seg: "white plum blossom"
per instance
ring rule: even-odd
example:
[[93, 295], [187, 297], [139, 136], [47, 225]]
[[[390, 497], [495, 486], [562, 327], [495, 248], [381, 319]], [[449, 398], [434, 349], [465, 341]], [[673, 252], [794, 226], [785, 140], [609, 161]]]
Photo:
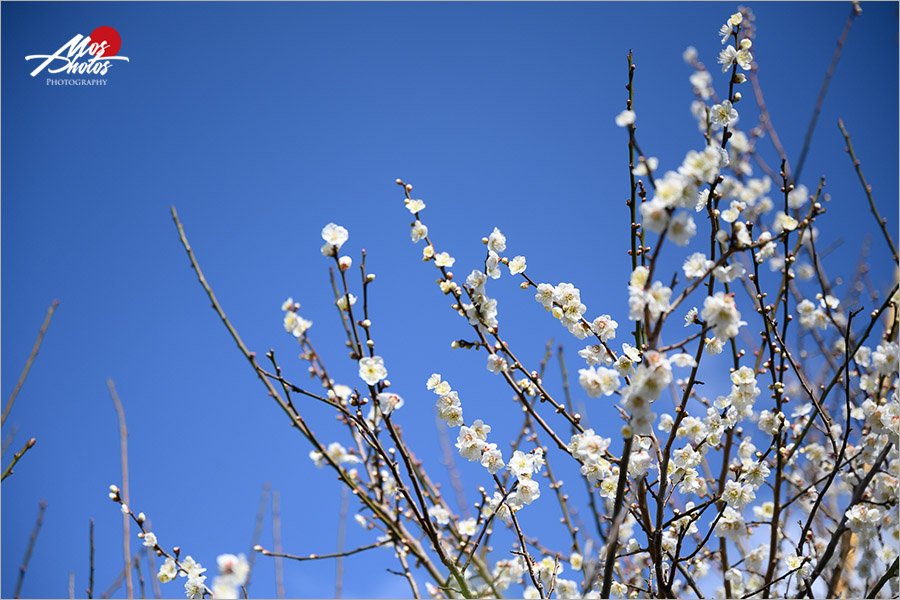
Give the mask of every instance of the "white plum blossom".
[[588, 369], [579, 369], [579, 382], [583, 389], [592, 397], [610, 396], [618, 389], [619, 383], [619, 374], [614, 370], [603, 367], [591, 367]]
[[[726, 99], [722, 103], [714, 105], [710, 111], [711, 122], [724, 128], [730, 127], [738, 122], [739, 116], [737, 110], [733, 108], [732, 103]], [[729, 46], [729, 49], [734, 49]]]
[[506, 250], [506, 238], [499, 229], [495, 227], [489, 237], [487, 243], [489, 250], [499, 253]]
[[393, 411], [402, 407], [404, 403], [402, 398], [398, 395], [393, 393], [382, 392], [377, 395], [378, 407], [385, 416], [391, 415]]
[[738, 333], [740, 326], [748, 324], [741, 320], [741, 316], [736, 307], [733, 294], [727, 295], [723, 292], [718, 292], [713, 296], [709, 296], [704, 299], [704, 306], [700, 317], [712, 328], [716, 338], [723, 340], [734, 338]]
[[452, 267], [456, 260], [446, 252], [442, 252], [434, 255], [435, 266], [440, 267]]
[[428, 233], [428, 229], [426, 225], [416, 220], [411, 229], [411, 236], [412, 242], [416, 243], [423, 239], [427, 237]]
[[348, 232], [345, 228], [334, 223], [329, 223], [323, 229], [321, 234], [326, 243], [322, 248], [322, 254], [326, 256], [335, 256], [342, 246], [347, 240], [349, 236]]
[[635, 122], [636, 118], [634, 111], [628, 110], [624, 110], [617, 115], [615, 119], [616, 125], [620, 127], [626, 127], [631, 125]]
[[507, 370], [507, 362], [504, 358], [497, 354], [489, 354], [487, 364], [487, 369], [493, 373], [498, 374], [502, 372]]
[[668, 231], [669, 238], [678, 246], [685, 246], [689, 243], [691, 239], [696, 233], [696, 225], [692, 217], [687, 212], [681, 212], [670, 221]]
[[167, 557], [164, 563], [160, 568], [156, 578], [162, 583], [166, 583], [175, 579], [178, 574], [178, 570], [173, 558]]
[[707, 259], [706, 255], [701, 252], [695, 252], [686, 259], [683, 265], [683, 270], [687, 279], [692, 279], [703, 276], [715, 266], [714, 261]]
[[481, 457], [481, 464], [493, 475], [499, 472], [505, 465], [503, 460], [501, 451], [497, 449], [496, 444], [490, 443], [492, 444], [486, 444]]
[[517, 256], [509, 261], [508, 265], [511, 275], [514, 275], [522, 273], [526, 270], [526, 260], [524, 256]]
[[439, 505], [434, 505], [428, 508], [428, 515], [440, 525], [447, 525], [450, 521], [450, 513], [443, 507]]
[[372, 357], [366, 357], [359, 360], [359, 375], [368, 385], [372, 386], [376, 385], [379, 381], [384, 380], [388, 374], [381, 356], [374, 356]]
[[404, 202], [407, 208], [412, 214], [416, 214], [425, 208], [425, 202], [419, 199], [405, 199]]

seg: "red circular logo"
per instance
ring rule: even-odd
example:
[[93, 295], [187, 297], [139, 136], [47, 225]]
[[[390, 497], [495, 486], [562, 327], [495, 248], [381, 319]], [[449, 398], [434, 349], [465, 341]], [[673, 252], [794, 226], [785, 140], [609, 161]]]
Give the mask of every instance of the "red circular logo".
[[93, 31], [89, 36], [92, 44], [96, 43], [101, 45], [106, 41], [106, 47], [102, 56], [113, 56], [117, 54], [121, 47], [121, 38], [117, 30], [109, 26], [100, 26]]

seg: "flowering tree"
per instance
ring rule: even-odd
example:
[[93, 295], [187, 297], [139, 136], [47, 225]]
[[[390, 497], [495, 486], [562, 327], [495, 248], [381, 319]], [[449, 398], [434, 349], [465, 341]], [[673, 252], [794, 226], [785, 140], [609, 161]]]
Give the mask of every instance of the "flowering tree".
[[[891, 233], [879, 214], [845, 129], [841, 125], [883, 243], [893, 256], [894, 273], [876, 273], [875, 303], [867, 306], [854, 286], [841, 299], [817, 245], [820, 219], [826, 212], [823, 178], [810, 188], [798, 182], [802, 159], [793, 174], [783, 154], [777, 172], [761, 159], [755, 146], [765, 133], [777, 138], [768, 118], [750, 130], [738, 128], [743, 88], [752, 87], [764, 114], [753, 55], [753, 14], [743, 7], [721, 27], [720, 73], [707, 70], [692, 47], [684, 52], [696, 98], [691, 108], [703, 141], [689, 146], [678, 170], [659, 172], [659, 159], [644, 154], [639, 145], [634, 93], [635, 67], [629, 52], [625, 109], [614, 119], [627, 133], [629, 202], [621, 223], [630, 230], [628, 314], [591, 314], [573, 283], [544, 283], [551, 275], [528, 272], [525, 257], [507, 251], [507, 239], [497, 227], [484, 239], [485, 259], [457, 278], [449, 247], [438, 241], [444, 232], [426, 225], [426, 202], [412, 197], [413, 186], [398, 179], [411, 220], [411, 241], [423, 245], [422, 260], [436, 272], [440, 294], [470, 329], [469, 338], [452, 341], [453, 347], [483, 352], [486, 369], [506, 382], [522, 411], [520, 432], [507, 451], [482, 419], [470, 419], [467, 400], [436, 372], [414, 384], [434, 394], [436, 411], [469, 465], [452, 471], [459, 498], [477, 501], [475, 514], [447, 498], [404, 438], [403, 401], [387, 378], [391, 358], [377, 353], [368, 299], [375, 276], [367, 271], [365, 251], [354, 269], [345, 228], [332, 222], [324, 226], [322, 255], [330, 262], [334, 296], [358, 381], [336, 382], [314, 344], [315, 331], [292, 297], [283, 303], [285, 331], [297, 340], [314, 383], [308, 386], [289, 376], [270, 351], [263, 360], [247, 348], [208, 284], [173, 207], [180, 238], [211, 304], [274, 402], [311, 446], [309, 457], [317, 467], [331, 470], [356, 500], [355, 521], [372, 533], [369, 545], [331, 555], [294, 556], [255, 547], [260, 554], [299, 560], [335, 558], [382, 547], [392, 553], [413, 597], [730, 597], [897, 596], [898, 435], [900, 431], [897, 252]], [[567, 387], [561, 393], [544, 385], [545, 360], [539, 365], [524, 364], [503, 335], [493, 290], [500, 278], [535, 296], [535, 319], [553, 317], [582, 343], [579, 393], [615, 407], [622, 421], [614, 426], [586, 428]], [[217, 576], [207, 584], [206, 568], [146, 528], [146, 517], [127, 506], [120, 488], [112, 486], [108, 495], [137, 524], [143, 544], [165, 560], [156, 576], [163, 584], [183, 576], [188, 597], [239, 597], [250, 570], [245, 556], [219, 555]], [[346, 429], [342, 439], [320, 439], [301, 409], [300, 396], [328, 406]], [[551, 546], [529, 531], [524, 518], [558, 523], [562, 534]], [[678, 273], [664, 273], [664, 255], [683, 263]], [[573, 464], [581, 481], [557, 477]], [[728, 361], [727, 380], [718, 358]], [[755, 178], [753, 161], [764, 174]]]

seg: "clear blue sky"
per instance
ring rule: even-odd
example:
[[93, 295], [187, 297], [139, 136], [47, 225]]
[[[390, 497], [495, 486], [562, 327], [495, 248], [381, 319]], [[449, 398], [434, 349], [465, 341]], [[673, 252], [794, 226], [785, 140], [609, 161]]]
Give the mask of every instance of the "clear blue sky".
[[[409, 220], [395, 177], [413, 182], [436, 245], [457, 257], [456, 273], [466, 274], [484, 257], [480, 239], [498, 225], [508, 237], [510, 253], [528, 257], [528, 272], [538, 281], [569, 281], [580, 287], [590, 315], [609, 313], [626, 324], [627, 136], [612, 120], [624, 107], [627, 51], [634, 49], [640, 145], [668, 171], [703, 143], [688, 109], [693, 97], [681, 51], [694, 44], [724, 90], [716, 65], [718, 28], [737, 7], [731, 3], [3, 3], [2, 7], [2, 399], [9, 398], [51, 300], [61, 302], [35, 364], [3, 431], [18, 426], [14, 448], [33, 436], [39, 441], [2, 487], [2, 594], [10, 597], [40, 499], [50, 503], [23, 590], [25, 597], [65, 597], [68, 573], [74, 570], [79, 596], [87, 585], [89, 519], [96, 519], [98, 593], [112, 581], [121, 566], [121, 516], [106, 496], [108, 484], [120, 481], [118, 423], [104, 380], [114, 378], [128, 417], [132, 507], [147, 513], [162, 544], [179, 546], [212, 569], [217, 553], [248, 551], [261, 485], [267, 480], [281, 493], [284, 549], [297, 554], [334, 551], [340, 493], [332, 474], [312, 467], [305, 440], [289, 428], [218, 321], [189, 267], [168, 213], [175, 204], [210, 283], [249, 347], [261, 354], [273, 347], [294, 379], [305, 377], [296, 344], [282, 329], [280, 303], [289, 295], [301, 302], [316, 344], [339, 382], [356, 384], [356, 366], [346, 359], [318, 233], [331, 220], [350, 229], [349, 255], [367, 249], [369, 269], [378, 275], [371, 300], [374, 340], [406, 405], [398, 415], [413, 449], [444, 482], [426, 378], [437, 370], [459, 391], [467, 418], [484, 418], [504, 444], [518, 427], [508, 389], [484, 368], [484, 355], [449, 349], [450, 341], [471, 332], [434, 285], [434, 273], [408, 239]], [[832, 200], [822, 225], [825, 244], [843, 242], [829, 257], [830, 272], [851, 269], [872, 220], [836, 124], [843, 117], [885, 218], [897, 230], [897, 3], [876, 3], [855, 22], [826, 100], [801, 183], [813, 188], [824, 173]], [[757, 15], [758, 35], [753, 49], [769, 109], [791, 160], [795, 161], [826, 68], [849, 11], [849, 2], [749, 4]], [[49, 87], [25, 55], [51, 53], [77, 33], [86, 35], [102, 24], [117, 28], [128, 63], [115, 64], [104, 87]], [[502, 330], [524, 362], [536, 365], [550, 336], [564, 342], [575, 374], [579, 344], [506, 276], [496, 283]], [[409, 595], [387, 551], [345, 559], [346, 597]], [[334, 564], [322, 562], [284, 565], [288, 596], [327, 597], [333, 593]], [[274, 596], [273, 562], [260, 556], [250, 595]], [[309, 418], [322, 438], [342, 440], [330, 415], [310, 405]], [[547, 492], [526, 519], [556, 521], [558, 509]], [[473, 502], [485, 471], [459, 462]], [[747, 85], [739, 127], [755, 123], [756, 109]], [[587, 412], [596, 423], [613, 414], [609, 403], [593, 402]], [[350, 521], [347, 548], [373, 541]], [[891, 264], [883, 257], [872, 262], [882, 281]], [[181, 585], [170, 583], [164, 593], [181, 598]], [[778, 163], [770, 144], [762, 142], [769, 164]], [[558, 390], [559, 377], [553, 369], [546, 379]], [[270, 517], [262, 543], [271, 548]]]

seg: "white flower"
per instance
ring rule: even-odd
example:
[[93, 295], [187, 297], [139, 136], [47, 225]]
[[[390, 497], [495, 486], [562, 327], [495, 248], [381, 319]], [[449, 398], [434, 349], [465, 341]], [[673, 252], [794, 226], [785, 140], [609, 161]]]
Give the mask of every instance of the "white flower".
[[525, 453], [519, 450], [516, 450], [507, 465], [507, 469], [514, 474], [517, 478], [523, 475], [531, 476], [534, 472], [533, 456]]
[[157, 538], [152, 532], [145, 532], [143, 540], [143, 546], [150, 548], [154, 548], [158, 543]]
[[713, 355], [719, 354], [723, 351], [724, 347], [724, 341], [716, 337], [709, 338], [705, 338], [704, 342], [705, 346], [705, 350], [708, 354]]
[[740, 320], [741, 316], [735, 305], [734, 296], [730, 294], [726, 295], [722, 292], [718, 292], [713, 296], [704, 298], [704, 307], [700, 317], [712, 328], [716, 338], [723, 340], [735, 338], [741, 325], [747, 324]]
[[228, 600], [237, 600], [239, 597], [238, 588], [233, 583], [231, 578], [220, 577], [216, 577], [211, 588], [213, 597], [217, 599]]
[[643, 176], [648, 175], [648, 173], [656, 170], [659, 162], [657, 157], [651, 157], [641, 160], [637, 166], [632, 171], [632, 173], [637, 176]]
[[434, 390], [442, 382], [441, 375], [437, 373], [433, 373], [429, 378], [426, 383], [426, 388], [429, 390]]
[[[180, 562], [183, 570], [180, 574], [182, 577], [186, 576], [190, 578], [195, 577], [200, 577], [202, 573], [206, 571], [201, 564], [196, 562], [191, 556], [188, 556]], [[205, 577], [203, 577], [204, 581]]]
[[719, 537], [727, 537], [731, 539], [739, 538], [747, 535], [746, 525], [741, 513], [735, 510], [730, 506], [726, 506], [718, 523], [713, 532]]
[[249, 564], [244, 554], [237, 555], [231, 554], [222, 554], [217, 557], [217, 563], [220, 575], [228, 579], [231, 584], [235, 586], [240, 586], [246, 583], [250, 570]]
[[496, 354], [490, 354], [488, 358], [487, 365], [487, 369], [495, 374], [499, 374], [501, 371], [505, 371], [507, 368], [507, 363], [505, 359], [500, 356]]
[[505, 465], [503, 460], [501, 451], [496, 448], [496, 444], [487, 444], [481, 456], [481, 464], [493, 475], [499, 472]]
[[737, 50], [732, 46], [728, 45], [720, 53], [718, 58], [718, 62], [722, 65], [722, 73], [725, 73], [731, 66], [734, 61], [737, 54]]
[[444, 507], [437, 505], [433, 505], [428, 509], [428, 513], [430, 517], [434, 519], [438, 524], [443, 525], [447, 525], [450, 520], [450, 514]]
[[177, 577], [178, 571], [174, 561], [172, 558], [166, 558], [165, 563], [161, 566], [157, 575], [158, 580], [162, 583], [166, 583], [173, 580]]
[[698, 312], [696, 307], [692, 307], [686, 314], [684, 318], [685, 322], [685, 328], [695, 323], [697, 316]]
[[396, 394], [384, 392], [378, 394], [377, 398], [381, 412], [386, 416], [392, 414], [393, 411], [402, 407], [404, 403], [402, 398]]
[[524, 272], [526, 269], [526, 260], [524, 256], [517, 256], [510, 260], [508, 264], [509, 269], [511, 274], [514, 275]]
[[593, 333], [599, 337], [601, 341], [605, 342], [616, 337], [616, 330], [619, 324], [614, 320], [607, 313], [596, 318], [591, 324], [591, 329]]
[[495, 227], [488, 238], [488, 249], [498, 253], [505, 251], [506, 247], [506, 237], [501, 233], [499, 229]]
[[887, 342], [878, 345], [876, 349], [871, 355], [873, 365], [880, 375], [885, 376], [890, 376], [898, 371], [898, 364], [900, 364], [900, 345], [895, 342]]
[[378, 356], [370, 357], [359, 359], [359, 376], [369, 385], [373, 385], [386, 378], [388, 374], [383, 361], [382, 357]]
[[330, 223], [323, 228], [321, 235], [326, 243], [322, 248], [322, 253], [327, 256], [335, 255], [340, 248], [347, 240], [349, 236], [348, 232], [345, 228], [334, 223]]
[[336, 300], [336, 304], [340, 310], [347, 312], [350, 307], [354, 306], [357, 300], [356, 296], [352, 294], [348, 294], [342, 296]]
[[485, 271], [488, 276], [493, 279], [497, 279], [501, 276], [501, 272], [499, 268], [500, 258], [498, 254], [493, 250], [489, 250], [487, 259], [485, 263]]
[[788, 206], [792, 209], [800, 209], [809, 199], [809, 189], [804, 185], [800, 184], [788, 193]]
[[468, 518], [463, 520], [459, 522], [458, 526], [459, 534], [467, 536], [471, 536], [475, 535], [476, 531], [476, 519], [472, 518]]
[[428, 227], [419, 221], [416, 221], [413, 225], [411, 231], [411, 240], [415, 243], [425, 238], [428, 234]]
[[205, 581], [206, 577], [201, 575], [194, 577], [190, 577], [185, 585], [185, 591], [187, 598], [194, 599], [201, 599], [203, 598], [206, 587], [203, 582]]
[[610, 396], [619, 388], [619, 378], [618, 373], [614, 370], [603, 367], [591, 367], [588, 369], [579, 369], [579, 383], [591, 397]]
[[425, 208], [425, 204], [422, 200], [418, 199], [404, 199], [404, 202], [409, 211], [413, 214], [417, 214], [417, 213]]
[[675, 450], [672, 454], [672, 464], [678, 468], [685, 469], [693, 468], [701, 463], [702, 455], [694, 450], [691, 445], [686, 445], [685, 447], [679, 450]]
[[722, 494], [722, 498], [730, 506], [742, 511], [744, 507], [751, 503], [755, 498], [755, 494], [751, 485], [742, 485], [734, 480], [730, 480], [725, 483], [725, 488]]
[[725, 99], [724, 101], [711, 107], [710, 114], [712, 122], [723, 127], [729, 127], [737, 122], [739, 117], [738, 112], [733, 107], [731, 102]]
[[620, 113], [616, 116], [615, 121], [616, 125], [620, 127], [625, 127], [631, 125], [635, 122], [636, 118], [634, 111], [629, 110], [625, 110]]
[[673, 243], [679, 246], [684, 246], [688, 244], [690, 240], [696, 233], [696, 226], [692, 217], [688, 213], [682, 212], [673, 218], [669, 224], [668, 234]]
[[690, 64], [697, 60], [698, 56], [698, 50], [693, 46], [688, 46], [684, 51], [682, 55], [683, 60], [688, 64]]
[[435, 265], [438, 267], [452, 267], [456, 260], [446, 252], [441, 252], [434, 256]]
[[735, 56], [735, 59], [739, 66], [744, 70], [749, 70], [752, 65], [752, 54], [747, 47], [744, 47], [744, 43], [750, 41], [747, 39], [742, 40], [742, 48], [738, 50]]
[[775, 215], [775, 219], [773, 224], [773, 228], [777, 234], [783, 231], [792, 231], [796, 229], [799, 224], [796, 218], [783, 212], [777, 212]]
[[473, 429], [465, 426], [461, 426], [455, 446], [459, 449], [460, 455], [470, 461], [475, 461], [480, 459], [484, 442], [479, 437]]
[[683, 265], [683, 270], [687, 279], [692, 279], [703, 276], [715, 265], [714, 261], [707, 259], [706, 255], [701, 252], [695, 252], [686, 259]]
[[532, 479], [528, 478], [519, 478], [515, 494], [519, 500], [526, 505], [531, 503], [540, 496], [540, 491], [538, 483]]

